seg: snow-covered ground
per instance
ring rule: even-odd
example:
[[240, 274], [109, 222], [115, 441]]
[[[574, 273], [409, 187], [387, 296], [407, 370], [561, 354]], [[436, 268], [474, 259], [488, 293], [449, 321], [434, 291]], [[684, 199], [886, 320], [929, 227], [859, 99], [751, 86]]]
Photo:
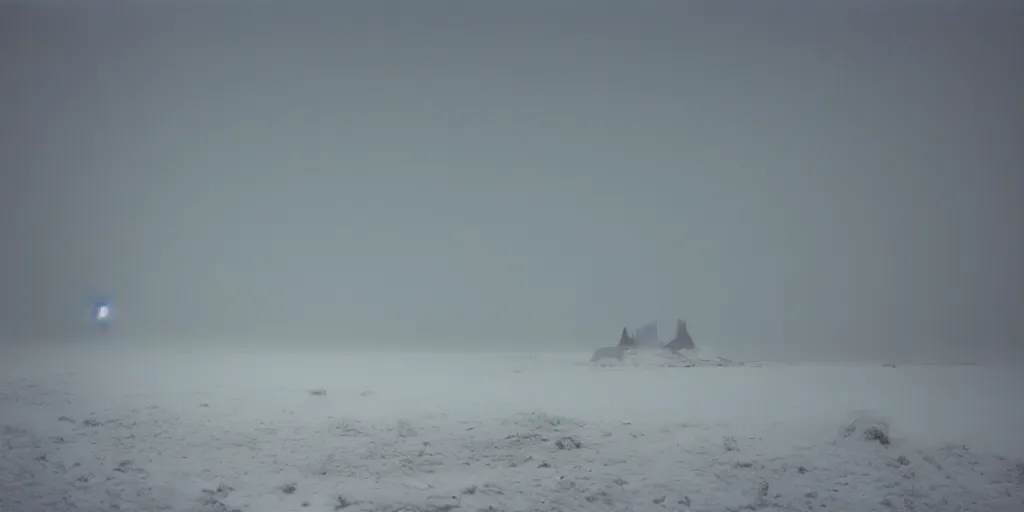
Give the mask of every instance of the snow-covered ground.
[[[623, 353], [622, 358], [607, 357], [595, 360], [594, 356], [589, 361], [605, 366], [646, 367], [650, 368], [659, 367], [701, 367], [712, 366], [717, 367], [742, 365], [743, 363], [714, 356], [706, 350], [695, 349], [691, 350], [686, 349], [674, 352], [658, 347], [630, 348]], [[615, 350], [615, 347], [609, 347], [601, 350]]]
[[591, 353], [555, 354], [360, 353], [307, 348], [236, 351], [195, 345], [134, 346], [88, 343], [0, 351], [0, 512], [123, 511], [241, 511], [245, 512], [403, 510], [472, 511], [724, 511], [728, 510], [831, 511], [1024, 511], [1024, 376], [1019, 368], [970, 366], [778, 365], [685, 368], [637, 364], [598, 366], [586, 363]]

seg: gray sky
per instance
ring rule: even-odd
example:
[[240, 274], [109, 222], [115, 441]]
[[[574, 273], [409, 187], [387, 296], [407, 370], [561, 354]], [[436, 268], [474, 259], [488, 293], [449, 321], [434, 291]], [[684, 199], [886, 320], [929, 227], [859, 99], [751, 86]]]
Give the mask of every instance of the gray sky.
[[616, 342], [621, 327], [659, 318], [666, 338], [676, 317], [688, 319], [692, 334], [725, 352], [760, 357], [900, 357], [935, 351], [956, 355], [965, 344], [993, 357], [1019, 351], [1024, 333], [1024, 58], [1024, 7], [984, 2], [572, 2], [358, 2], [317, 3], [154, 2], [27, 7], [28, 2], [0, 6], [0, 236], [0, 334], [10, 339], [80, 337], [91, 332], [86, 310], [93, 295], [107, 294], [117, 302], [117, 337], [400, 341], [415, 347], [465, 344], [486, 349], [535, 340], [570, 349]]

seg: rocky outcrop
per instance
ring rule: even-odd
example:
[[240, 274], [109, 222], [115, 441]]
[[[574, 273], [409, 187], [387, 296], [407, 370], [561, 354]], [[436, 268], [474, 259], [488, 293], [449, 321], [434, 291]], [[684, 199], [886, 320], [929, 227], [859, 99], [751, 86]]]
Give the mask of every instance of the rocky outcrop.
[[[661, 343], [657, 339], [657, 323], [651, 323], [638, 330], [636, 336], [630, 336], [628, 329], [624, 327], [621, 333], [619, 342], [616, 346], [599, 348], [593, 354], [590, 362], [597, 362], [606, 359], [613, 359], [621, 362], [630, 354], [648, 351], [636, 350], [647, 346], [654, 347], [656, 352], [663, 352], [656, 347], [662, 347]], [[676, 335], [674, 339], [662, 346], [667, 352], [666, 357], [679, 356], [681, 351], [686, 350], [689, 358], [695, 357], [696, 346], [687, 329], [686, 322], [677, 319]], [[694, 366], [698, 364], [689, 360], [683, 361], [676, 361], [672, 359], [673, 366]], [[643, 344], [639, 343], [641, 339], [645, 340]]]
[[618, 345], [620, 347], [636, 347], [636, 340], [628, 335], [627, 327], [623, 327], [623, 328]]
[[659, 348], [663, 347], [663, 343], [659, 340], [658, 329], [658, 325], [656, 321], [652, 321], [636, 330], [634, 334], [634, 339], [638, 347], [655, 348]]
[[685, 321], [677, 320], [676, 337], [670, 342], [663, 345], [659, 342], [649, 345], [640, 340], [650, 340], [650, 335], [641, 336], [640, 329], [631, 338], [627, 329], [623, 329], [619, 344], [615, 346], [598, 348], [593, 354], [591, 362], [602, 366], [625, 367], [682, 367], [743, 366], [743, 363], [713, 356], [697, 348], [689, 333]]
[[689, 334], [685, 322], [681, 320], [677, 320], [676, 337], [665, 346], [665, 348], [673, 352], [677, 352], [681, 350], [693, 350], [696, 348], [692, 338]]
[[596, 350], [591, 358], [591, 362], [596, 362], [605, 359], [615, 359], [621, 361], [628, 350], [636, 347], [636, 340], [630, 336], [626, 327], [624, 327], [621, 333], [619, 342], [616, 346], [610, 347], [603, 347]]

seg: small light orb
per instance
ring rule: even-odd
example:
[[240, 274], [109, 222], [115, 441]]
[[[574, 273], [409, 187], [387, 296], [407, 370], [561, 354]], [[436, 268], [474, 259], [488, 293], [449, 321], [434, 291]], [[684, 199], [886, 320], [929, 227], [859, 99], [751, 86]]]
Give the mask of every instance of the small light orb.
[[93, 321], [97, 324], [104, 326], [108, 325], [112, 321], [113, 311], [111, 304], [107, 301], [102, 301], [94, 304], [92, 309], [93, 313]]

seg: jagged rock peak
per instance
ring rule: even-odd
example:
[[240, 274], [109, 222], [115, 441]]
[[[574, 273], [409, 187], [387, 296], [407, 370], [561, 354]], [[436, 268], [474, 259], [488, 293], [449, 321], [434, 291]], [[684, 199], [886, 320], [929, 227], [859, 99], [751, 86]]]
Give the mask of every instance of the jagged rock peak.
[[636, 343], [634, 339], [629, 336], [627, 328], [624, 326], [622, 332], [620, 336], [619, 346], [634, 346]]
[[678, 351], [684, 349], [692, 350], [696, 348], [692, 338], [689, 334], [685, 322], [678, 318], [675, 338], [664, 347], [673, 351]]

